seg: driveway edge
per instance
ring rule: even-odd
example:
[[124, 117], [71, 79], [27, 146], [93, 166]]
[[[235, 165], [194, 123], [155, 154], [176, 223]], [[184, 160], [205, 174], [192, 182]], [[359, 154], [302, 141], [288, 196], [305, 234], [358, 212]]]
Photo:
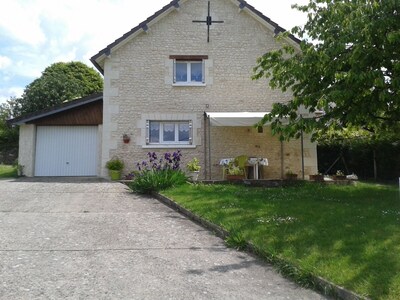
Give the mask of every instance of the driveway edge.
[[[229, 232], [217, 225], [208, 221], [186, 209], [171, 199], [159, 193], [153, 193], [153, 195], [157, 200], [178, 212], [206, 229], [215, 233], [215, 235], [225, 240], [229, 236]], [[346, 300], [370, 300], [369, 298], [363, 297], [353, 292], [335, 284], [321, 277], [309, 274], [309, 278], [316, 290], [327, 296], [332, 296], [337, 299]], [[272, 259], [272, 255], [268, 253], [264, 253], [267, 257], [268, 262], [274, 265], [282, 263], [289, 265], [291, 264], [275, 258]], [[260, 253], [253, 244], [247, 242], [247, 251], [256, 255]]]

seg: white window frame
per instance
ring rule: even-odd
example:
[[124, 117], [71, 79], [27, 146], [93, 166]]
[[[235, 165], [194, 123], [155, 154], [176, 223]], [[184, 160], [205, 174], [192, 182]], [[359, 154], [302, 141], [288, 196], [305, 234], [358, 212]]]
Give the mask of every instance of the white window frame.
[[[173, 86], [206, 86], [206, 62], [208, 59], [208, 55], [170, 55], [170, 59], [173, 61], [172, 64], [173, 65], [172, 76], [173, 76], [172, 81]], [[191, 81], [191, 63], [201, 63], [202, 67], [202, 81]], [[177, 71], [176, 64], [179, 63], [185, 63], [187, 67], [187, 81], [177, 81], [176, 74], [176, 69]]]
[[[173, 73], [174, 79], [173, 81], [175, 85], [205, 85], [205, 64], [204, 60], [196, 60], [186, 61], [178, 60], [174, 60], [174, 69]], [[201, 63], [202, 65], [202, 80], [200, 81], [192, 81], [191, 78], [191, 71], [192, 63]], [[176, 64], [178, 63], [182, 63], [186, 64], [187, 70], [187, 81], [177, 81], [176, 76]]]
[[[181, 120], [177, 121], [167, 120], [146, 120], [146, 145], [192, 145], [193, 143], [193, 122], [190, 120]], [[175, 140], [173, 141], [164, 141], [163, 134], [164, 130], [163, 129], [164, 124], [165, 124], [167, 123], [171, 124], [172, 122], [175, 126]], [[150, 140], [150, 123], [153, 122], [158, 122], [160, 125], [159, 132], [159, 142], [157, 143], [151, 143]], [[183, 124], [182, 123], [188, 124], [189, 126], [189, 141], [179, 141], [179, 124]]]

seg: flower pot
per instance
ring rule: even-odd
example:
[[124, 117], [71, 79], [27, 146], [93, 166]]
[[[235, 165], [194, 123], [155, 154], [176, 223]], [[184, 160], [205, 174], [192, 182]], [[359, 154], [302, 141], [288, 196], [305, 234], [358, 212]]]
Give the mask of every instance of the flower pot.
[[286, 179], [289, 180], [297, 180], [298, 174], [286, 174]]
[[127, 144], [130, 142], [130, 136], [126, 134], [124, 134], [123, 137], [123, 141], [126, 145]]
[[243, 175], [226, 175], [227, 180], [230, 181], [235, 181], [242, 180], [246, 177]]
[[119, 170], [109, 170], [109, 173], [111, 180], [115, 181], [120, 180], [121, 176], [121, 171]]
[[188, 174], [188, 176], [191, 180], [195, 182], [196, 181], [198, 181], [199, 173], [201, 172], [197, 171], [190, 171]]
[[309, 175], [309, 179], [312, 181], [315, 181], [320, 182], [324, 181], [324, 175], [316, 174], [312, 175]]

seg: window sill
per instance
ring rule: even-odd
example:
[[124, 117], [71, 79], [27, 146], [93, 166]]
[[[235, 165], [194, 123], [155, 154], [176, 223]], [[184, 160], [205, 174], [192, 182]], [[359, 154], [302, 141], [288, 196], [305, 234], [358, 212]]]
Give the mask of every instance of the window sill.
[[181, 87], [203, 87], [207, 85], [204, 83], [173, 83], [172, 86]]
[[178, 144], [160, 144], [156, 145], [155, 144], [151, 145], [143, 145], [142, 148], [145, 149], [193, 149], [197, 147], [196, 145]]

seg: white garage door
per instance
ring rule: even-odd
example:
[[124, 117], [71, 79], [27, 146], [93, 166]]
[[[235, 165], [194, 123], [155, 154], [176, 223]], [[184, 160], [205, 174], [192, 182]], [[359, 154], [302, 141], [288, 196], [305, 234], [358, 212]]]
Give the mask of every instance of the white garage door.
[[98, 144], [97, 140], [98, 126], [37, 126], [36, 150], [35, 171], [35, 176], [93, 176], [97, 175], [97, 154]]

